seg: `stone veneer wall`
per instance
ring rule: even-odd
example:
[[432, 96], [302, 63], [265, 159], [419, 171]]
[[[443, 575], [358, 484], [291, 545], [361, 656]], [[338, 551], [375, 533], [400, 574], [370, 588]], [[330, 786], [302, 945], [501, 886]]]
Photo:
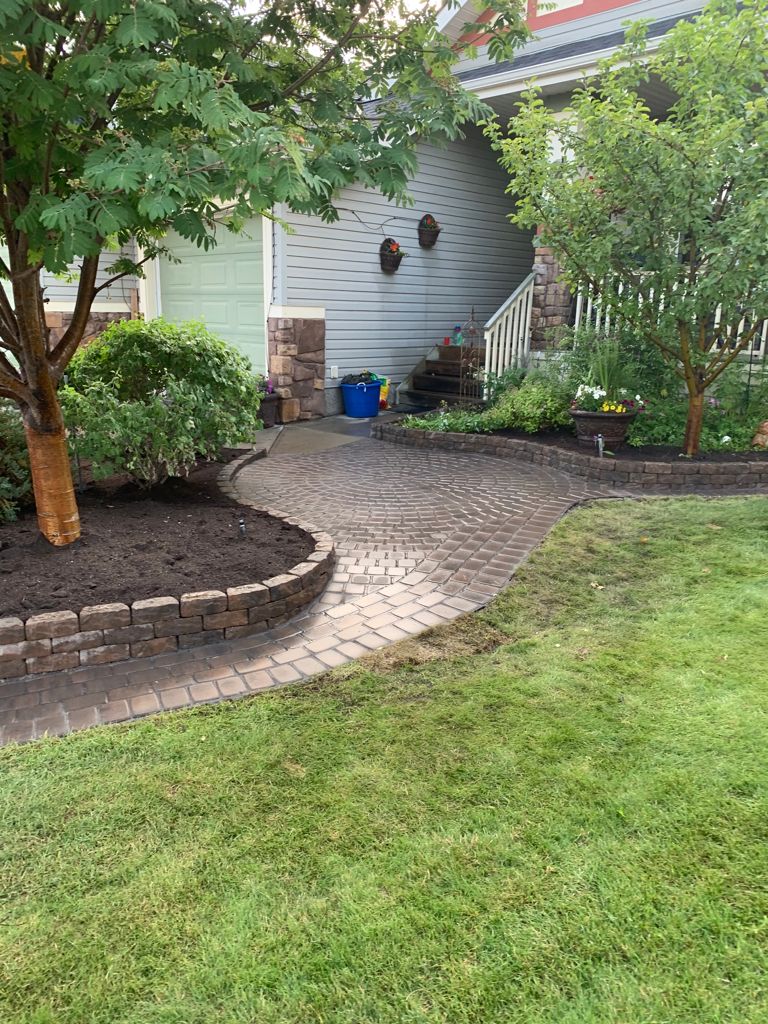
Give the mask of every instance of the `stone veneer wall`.
[[280, 400], [279, 418], [282, 423], [310, 419], [325, 415], [325, 323], [324, 319], [276, 318], [269, 317], [268, 325], [269, 372]]
[[[131, 318], [129, 311], [119, 311], [115, 312], [92, 312], [87, 323], [82, 344], [86, 344], [96, 338], [112, 323]], [[49, 345], [53, 346], [58, 343], [71, 322], [73, 314], [69, 312], [46, 311], [46, 323], [50, 330]]]
[[657, 493], [708, 493], [725, 489], [741, 490], [754, 489], [761, 491], [768, 489], [768, 458], [739, 461], [703, 462], [684, 460], [672, 462], [623, 459], [619, 456], [599, 458], [590, 454], [527, 440], [502, 436], [436, 432], [407, 428], [391, 421], [371, 424], [372, 438], [417, 448], [467, 452], [511, 458], [522, 462], [551, 467], [576, 476], [624, 489], [646, 488]]
[[567, 285], [560, 281], [560, 267], [551, 248], [541, 246], [534, 249], [533, 271], [536, 276], [534, 290], [531, 323], [531, 348], [538, 351], [547, 347], [550, 333], [553, 329], [571, 324], [574, 299]]

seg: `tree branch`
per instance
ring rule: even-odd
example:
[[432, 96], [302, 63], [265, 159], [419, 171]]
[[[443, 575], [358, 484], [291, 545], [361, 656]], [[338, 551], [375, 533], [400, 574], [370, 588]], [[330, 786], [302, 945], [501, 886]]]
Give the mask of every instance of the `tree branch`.
[[[372, 5], [372, 0], [364, 0], [357, 15], [341, 38], [331, 47], [327, 50], [321, 58], [305, 72], [292, 82], [282, 93], [282, 100], [288, 99], [297, 92], [309, 81], [326, 68], [328, 64], [332, 61], [351, 40], [356, 30], [369, 11]], [[273, 105], [271, 103], [255, 105], [252, 109], [255, 111], [267, 109]]]
[[[99, 286], [94, 288], [94, 297], [103, 290], [108, 288], [117, 281], [133, 273], [133, 270], [126, 270], [108, 279]], [[154, 255], [149, 255], [136, 262], [135, 267], [139, 267], [146, 263], [154, 258]]]
[[99, 260], [99, 256], [90, 256], [84, 258], [82, 263], [74, 312], [69, 327], [48, 357], [54, 379], [58, 381], [82, 339], [89, 316], [95, 293], [95, 283]]

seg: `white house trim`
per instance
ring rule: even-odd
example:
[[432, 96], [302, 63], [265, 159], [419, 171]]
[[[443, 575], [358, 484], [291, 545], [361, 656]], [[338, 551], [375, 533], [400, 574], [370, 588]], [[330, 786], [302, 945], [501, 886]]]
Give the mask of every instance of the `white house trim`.
[[[157, 257], [145, 264], [145, 276], [137, 279], [139, 295], [139, 310], [147, 321], [162, 315], [162, 302], [159, 281], [159, 261]], [[139, 250], [137, 256], [138, 261], [143, 258], [143, 252]]]
[[[464, 87], [476, 94], [479, 98], [488, 100], [498, 97], [522, 92], [534, 84], [546, 93], [565, 86], [578, 84], [584, 77], [591, 77], [598, 73], [600, 61], [615, 53], [615, 46], [581, 55], [578, 62], [551, 62], [552, 66], [548, 69], [546, 64], [528, 68], [521, 72], [511, 68], [475, 81], [470, 78], [463, 80]], [[662, 39], [648, 41], [647, 53], [652, 53], [657, 49]]]
[[278, 305], [272, 305], [268, 307], [268, 318], [297, 319], [316, 319], [321, 320], [325, 319], [326, 313], [325, 308], [321, 307]]

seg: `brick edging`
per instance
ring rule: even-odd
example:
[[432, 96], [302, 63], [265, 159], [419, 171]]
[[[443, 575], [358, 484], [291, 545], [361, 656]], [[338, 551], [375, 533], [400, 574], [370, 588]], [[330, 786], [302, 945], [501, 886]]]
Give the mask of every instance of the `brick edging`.
[[[238, 587], [137, 600], [128, 605], [119, 602], [90, 606], [79, 609], [35, 614], [25, 620], [15, 617], [0, 618], [0, 680], [111, 663], [172, 652], [182, 648], [257, 634], [291, 619], [325, 590], [334, 564], [334, 544], [329, 534], [271, 508], [265, 512], [311, 534], [315, 549], [306, 559], [282, 574], [262, 581]], [[242, 500], [233, 486], [238, 471], [254, 459], [249, 452], [226, 467], [219, 480], [222, 491], [247, 506], [259, 507]]]
[[646, 487], [666, 493], [690, 493], [699, 489], [726, 489], [756, 487], [768, 488], [768, 460], [750, 460], [727, 462], [670, 462], [657, 460], [644, 462], [613, 457], [600, 458], [575, 451], [560, 449], [531, 440], [489, 435], [429, 431], [403, 427], [398, 422], [372, 423], [371, 438], [419, 448], [434, 448], [450, 451], [470, 451], [475, 453], [509, 458], [557, 469], [586, 479], [618, 487]]

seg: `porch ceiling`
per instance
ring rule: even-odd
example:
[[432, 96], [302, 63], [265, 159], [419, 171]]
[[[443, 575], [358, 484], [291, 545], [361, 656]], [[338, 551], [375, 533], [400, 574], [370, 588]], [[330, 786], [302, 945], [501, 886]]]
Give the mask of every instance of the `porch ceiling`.
[[[655, 75], [648, 83], [644, 83], [639, 92], [655, 117], [663, 117], [676, 97]], [[542, 83], [542, 94], [548, 97], [548, 101], [553, 108], [558, 110], [566, 106], [571, 92], [580, 82], [581, 74], [574, 74], [572, 83], [568, 85], [563, 83], [551, 84]], [[513, 117], [523, 91], [523, 86], [504, 95], [489, 98], [485, 101], [494, 109], [503, 123]]]

